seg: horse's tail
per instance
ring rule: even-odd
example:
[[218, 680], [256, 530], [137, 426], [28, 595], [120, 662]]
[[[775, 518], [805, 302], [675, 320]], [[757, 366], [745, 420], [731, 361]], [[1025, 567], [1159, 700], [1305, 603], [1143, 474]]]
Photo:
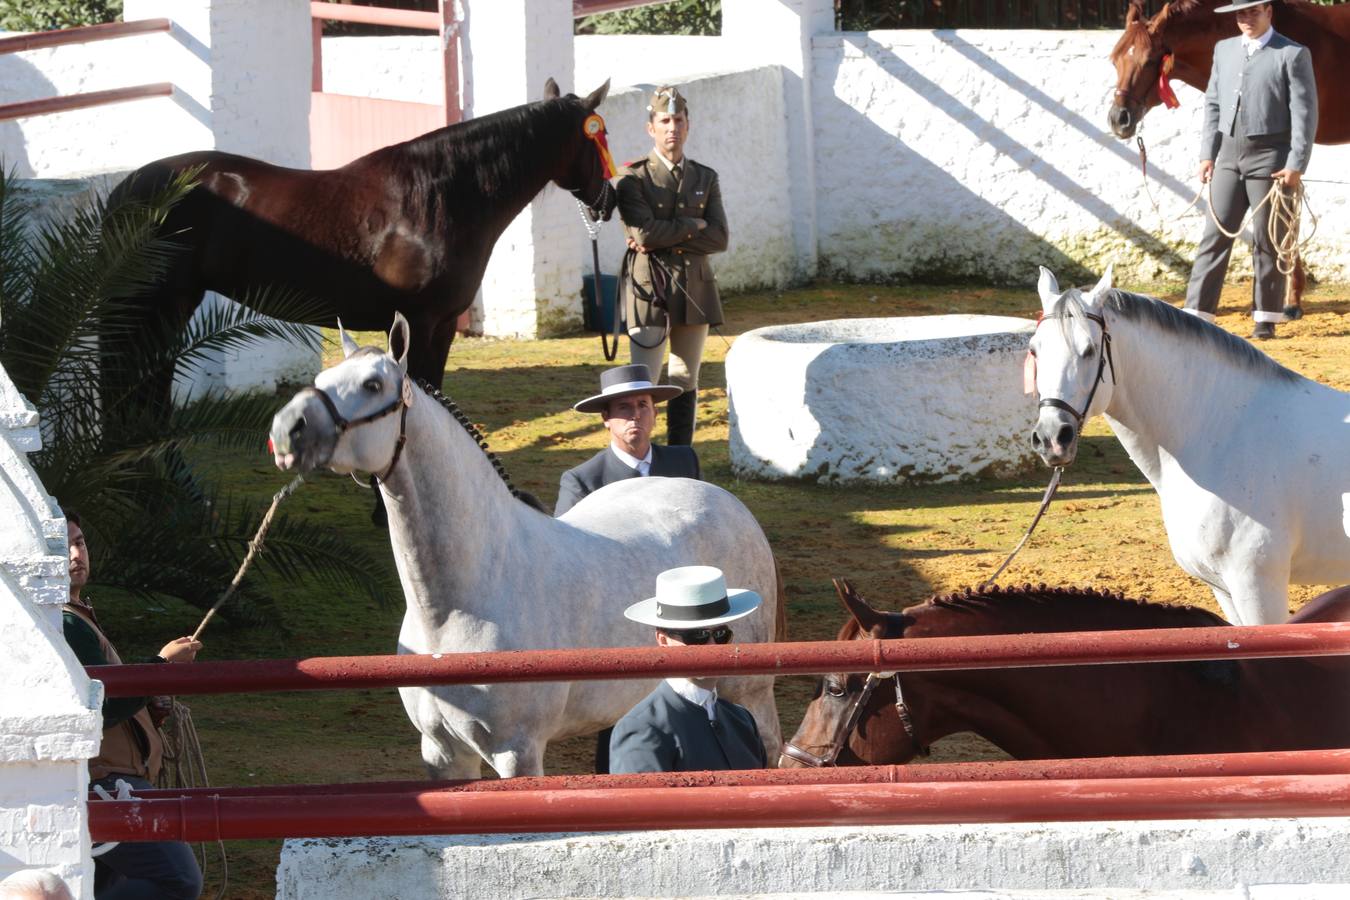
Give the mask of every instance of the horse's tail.
[[788, 637], [787, 630], [786, 607], [787, 598], [784, 581], [782, 577], [780, 568], [775, 558], [774, 563], [776, 586], [776, 606], [773, 639], [776, 642], [786, 641]]

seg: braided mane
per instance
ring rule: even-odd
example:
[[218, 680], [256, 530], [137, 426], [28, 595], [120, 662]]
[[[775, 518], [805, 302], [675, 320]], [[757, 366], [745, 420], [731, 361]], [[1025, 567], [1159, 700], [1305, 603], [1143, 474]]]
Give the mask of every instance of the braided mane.
[[1146, 623], [1147, 627], [1162, 627], [1156, 618], [1174, 620], [1174, 627], [1222, 626], [1229, 624], [1216, 614], [1198, 607], [1158, 603], [1093, 588], [1049, 587], [1044, 582], [1036, 586], [1026, 583], [1019, 587], [1004, 587], [967, 588], [959, 592], [932, 596], [924, 603], [906, 608], [906, 615], [912, 615], [927, 607], [964, 612], [984, 612], [1007, 616], [1023, 615], [1031, 613], [1041, 616], [1049, 615], [1063, 619], [1067, 626], [1081, 621], [1086, 613], [1104, 616], [1126, 616], [1139, 619], [1141, 614], [1152, 615], [1154, 620]]
[[495, 453], [489, 448], [486, 438], [451, 398], [422, 378], [414, 378], [414, 382], [425, 393], [440, 404], [469, 435], [476, 443], [485, 455], [514, 498], [534, 508], [542, 510], [537, 501], [532, 495], [515, 487], [503, 464]]

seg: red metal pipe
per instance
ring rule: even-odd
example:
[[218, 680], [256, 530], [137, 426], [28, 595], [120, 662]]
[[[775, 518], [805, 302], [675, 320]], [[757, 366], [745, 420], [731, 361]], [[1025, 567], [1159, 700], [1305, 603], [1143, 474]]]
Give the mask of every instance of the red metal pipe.
[[672, 0], [573, 0], [572, 5], [574, 18], [579, 18], [590, 15], [654, 5], [670, 2]]
[[0, 106], [0, 121], [55, 113], [145, 98], [172, 95], [174, 86], [170, 83], [157, 83], [98, 91], [17, 103]]
[[441, 25], [440, 13], [364, 6], [353, 6], [327, 2], [310, 2], [311, 16], [317, 19], [389, 26], [439, 32]]
[[87, 667], [90, 676], [104, 681], [107, 696], [179, 695], [282, 690], [350, 689], [416, 685], [628, 679], [654, 677], [890, 671], [924, 671], [1198, 660], [1350, 655], [1350, 622], [1317, 624], [944, 637], [874, 641], [833, 641], [664, 647], [636, 647], [215, 662], [163, 666], [153, 664]]
[[956, 783], [802, 785], [549, 791], [467, 792], [261, 797], [202, 797], [89, 803], [90, 833], [94, 841], [266, 839], [309, 837], [481, 833], [584, 832], [650, 829], [654, 822], [667, 829], [1207, 818], [1343, 816], [1350, 812], [1350, 775], [1113, 779]]
[[170, 31], [172, 26], [168, 17], [147, 19], [69, 28], [0, 38], [0, 55], [72, 44], [87, 43], [141, 34]]
[[1075, 779], [1350, 774], [1350, 750], [1313, 751], [1016, 761], [999, 761], [893, 766], [865, 766], [816, 769], [783, 769], [607, 775], [571, 775], [449, 781], [403, 781], [149, 790], [136, 793], [141, 799], [341, 795], [615, 789], [620, 788], [687, 788], [820, 784], [848, 784], [1070, 780]]

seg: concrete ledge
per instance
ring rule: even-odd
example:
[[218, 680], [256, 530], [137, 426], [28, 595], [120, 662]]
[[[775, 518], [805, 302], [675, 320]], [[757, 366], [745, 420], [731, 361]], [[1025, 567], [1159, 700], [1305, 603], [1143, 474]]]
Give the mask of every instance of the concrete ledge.
[[1002, 477], [1018, 473], [1035, 462], [1027, 436], [1035, 417], [1035, 399], [1022, 393], [1022, 364], [1035, 323], [1017, 317], [945, 315], [841, 320], [759, 328], [738, 337], [727, 357], [726, 374], [730, 404], [730, 452], [733, 469], [738, 476], [774, 479], [814, 479], [820, 482], [943, 482], [983, 476]]
[[1294, 898], [1347, 896], [1338, 886], [1350, 884], [1350, 818], [863, 827], [584, 834], [485, 835], [337, 840], [290, 840], [285, 843], [277, 875], [278, 900], [363, 900], [375, 896], [415, 900], [458, 896], [529, 897], [706, 897], [902, 892], [918, 895], [955, 891], [974, 897], [1175, 897]]

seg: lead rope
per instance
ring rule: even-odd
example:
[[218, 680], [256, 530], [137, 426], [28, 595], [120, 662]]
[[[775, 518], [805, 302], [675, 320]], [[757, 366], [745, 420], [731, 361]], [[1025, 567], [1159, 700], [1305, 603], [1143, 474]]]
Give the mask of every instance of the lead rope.
[[978, 585], [978, 589], [982, 589], [993, 584], [1026, 544], [1049, 506], [1055, 494], [1060, 483], [1063, 467], [1055, 466], [1050, 481], [1044, 494], [1039, 508], [1026, 532], [1012, 551], [992, 575]]
[[[209, 787], [210, 784], [199, 739], [192, 718], [190, 708], [174, 699], [170, 718], [174, 727], [170, 730], [161, 729], [164, 738], [163, 763], [158, 781], [158, 787], [170, 789]], [[229, 879], [228, 856], [223, 840], [217, 840], [221, 866], [221, 882], [215, 895], [216, 900], [223, 900], [228, 889]], [[197, 853], [204, 880], [208, 872], [206, 843], [199, 843]]]
[[[603, 220], [593, 219], [588, 209], [582, 201], [578, 199], [576, 201], [580, 217], [592, 244], [593, 272], [593, 296], [596, 312], [601, 320], [598, 324], [602, 343], [602, 353], [606, 361], [612, 361], [616, 358], [620, 342], [620, 334], [619, 317], [616, 310], [612, 320], [614, 324], [613, 340], [612, 347], [603, 325], [604, 305], [598, 247], [598, 238]], [[616, 306], [618, 300], [616, 291]]]
[[[1202, 196], [1207, 199], [1208, 215], [1220, 232], [1230, 239], [1237, 239], [1253, 220], [1261, 208], [1268, 203], [1272, 206], [1267, 221], [1267, 234], [1276, 255], [1276, 268], [1286, 279], [1285, 299], [1287, 305], [1292, 293], [1292, 279], [1303, 249], [1310, 243], [1317, 231], [1318, 218], [1307, 200], [1302, 181], [1298, 187], [1285, 191], [1281, 183], [1272, 180], [1271, 188], [1257, 205], [1246, 212], [1235, 231], [1229, 232], [1215, 214], [1212, 196], [1213, 178], [1202, 185], [1193, 199], [1171, 221], [1180, 221], [1198, 202]], [[1159, 218], [1159, 234], [1163, 232], [1168, 221], [1152, 193], [1147, 174], [1147, 151], [1141, 135], [1135, 137], [1139, 152], [1141, 175], [1146, 195], [1155, 213]], [[1311, 223], [1309, 233], [1301, 239], [1299, 235], [1302, 216], [1305, 206]]]

